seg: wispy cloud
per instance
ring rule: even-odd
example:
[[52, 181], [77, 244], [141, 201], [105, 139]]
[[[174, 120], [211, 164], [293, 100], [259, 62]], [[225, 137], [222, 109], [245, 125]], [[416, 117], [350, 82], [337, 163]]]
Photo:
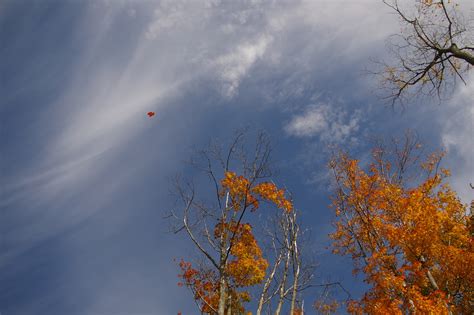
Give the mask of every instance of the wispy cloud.
[[339, 105], [332, 105], [321, 103], [319, 104], [311, 105], [306, 108], [303, 113], [294, 115], [285, 127], [287, 134], [298, 137], [317, 137], [322, 142], [328, 144], [341, 144], [345, 142], [353, 143], [357, 142], [357, 134], [360, 128], [361, 120], [361, 113], [357, 109], [350, 112]]
[[453, 173], [452, 182], [454, 188], [460, 195], [464, 202], [468, 203], [473, 199], [472, 192], [469, 183], [474, 184], [474, 108], [473, 104], [474, 96], [474, 74], [467, 78], [467, 84], [459, 86], [454, 96], [439, 113], [437, 117], [442, 127], [441, 133], [440, 133], [442, 144], [447, 151], [447, 162]]
[[267, 36], [263, 36], [252, 43], [244, 43], [238, 46], [235, 50], [228, 54], [218, 57], [215, 64], [218, 75], [222, 81], [224, 95], [231, 97], [235, 95], [242, 77], [248, 72], [250, 68], [257, 60], [263, 56], [271, 40], [271, 38]]

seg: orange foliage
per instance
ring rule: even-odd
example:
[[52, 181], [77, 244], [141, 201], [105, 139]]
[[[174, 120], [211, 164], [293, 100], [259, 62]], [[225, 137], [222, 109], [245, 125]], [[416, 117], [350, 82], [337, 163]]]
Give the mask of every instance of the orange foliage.
[[265, 182], [259, 184], [252, 188], [252, 192], [259, 196], [263, 199], [273, 203], [279, 208], [284, 210], [288, 212], [291, 212], [293, 208], [292, 202], [285, 197], [285, 191], [282, 189], [278, 189], [273, 183]]
[[[251, 286], [260, 283], [264, 278], [268, 264], [267, 260], [262, 257], [262, 252], [253, 235], [250, 224], [242, 224], [238, 225], [234, 222], [228, 224], [220, 223], [216, 225], [214, 233], [216, 240], [223, 234], [225, 238], [230, 238], [235, 233], [232, 247], [230, 252], [231, 258], [226, 267], [226, 274], [230, 283], [229, 292], [232, 303], [232, 310], [240, 313], [244, 312], [243, 303], [250, 301], [250, 295], [248, 291], [237, 291], [238, 288]], [[182, 272], [179, 276], [184, 281], [178, 285], [185, 285], [193, 290], [194, 297], [199, 304], [203, 313], [215, 314], [218, 307], [219, 295], [219, 279], [217, 273], [212, 271], [193, 268], [191, 264], [182, 260], [179, 264]]]
[[228, 192], [230, 197], [231, 207], [236, 211], [241, 210], [242, 206], [247, 207], [251, 207], [253, 211], [259, 208], [259, 199], [268, 201], [274, 204], [279, 208], [289, 212], [293, 209], [292, 202], [285, 197], [285, 191], [282, 189], [278, 189], [275, 184], [268, 182], [264, 182], [254, 185], [249, 180], [242, 176], [238, 176], [233, 172], [226, 172], [224, 178], [221, 182], [222, 188], [221, 194], [224, 195]]
[[384, 159], [380, 151], [374, 151], [373, 161], [365, 172], [356, 160], [351, 159], [343, 153], [331, 163], [339, 188], [333, 199], [332, 205], [336, 214], [336, 231], [331, 235], [335, 253], [351, 255], [355, 263], [355, 272], [362, 271], [365, 275], [365, 280], [371, 287], [361, 300], [348, 302], [347, 309], [352, 314], [403, 314], [415, 312], [421, 314], [469, 313], [473, 311], [472, 304], [474, 297], [474, 240], [469, 231], [469, 218], [466, 205], [462, 204], [454, 191], [442, 181], [450, 174], [447, 170], [437, 170], [441, 155], [432, 155], [421, 166], [421, 170], [427, 176], [409, 186], [398, 179], [399, 170], [395, 170], [395, 165]]
[[[236, 287], [240, 287], [251, 286], [259, 283], [264, 279], [266, 270], [268, 266], [267, 260], [262, 257], [262, 252], [253, 235], [251, 226], [248, 224], [240, 224], [238, 227], [234, 221], [229, 224], [225, 224], [225, 229], [235, 234], [235, 238], [230, 253], [234, 258], [230, 260], [227, 266], [227, 274], [230, 276]], [[221, 230], [224, 225], [220, 224], [216, 226], [216, 230]]]
[[[191, 263], [182, 260], [179, 265], [183, 273], [179, 275], [185, 283], [178, 283], [178, 285], [185, 285], [191, 289], [202, 313], [209, 314], [217, 314], [219, 298], [219, 279], [217, 274], [210, 270], [200, 269], [196, 269], [192, 267]], [[228, 291], [228, 295], [230, 295], [232, 303], [230, 307], [239, 314], [244, 312], [243, 302], [250, 302], [250, 294], [246, 291], [240, 292], [231, 287]]]
[[330, 301], [326, 302], [322, 301], [316, 301], [313, 306], [318, 312], [325, 315], [334, 314], [336, 313], [339, 307], [339, 303], [336, 301]]
[[[230, 297], [232, 314], [241, 314], [245, 311], [243, 304], [250, 301], [250, 292], [241, 289], [261, 283], [265, 276], [268, 263], [262, 255], [262, 251], [253, 235], [251, 225], [247, 223], [241, 223], [235, 219], [235, 213], [248, 209], [255, 210], [259, 208], [259, 201], [265, 200], [286, 211], [292, 211], [292, 204], [285, 196], [285, 191], [276, 187], [273, 183], [265, 182], [253, 185], [251, 181], [243, 176], [238, 176], [232, 172], [226, 172], [221, 182], [220, 197], [228, 195], [230, 199], [225, 211], [232, 211], [230, 216], [222, 216], [220, 220], [215, 226], [213, 236], [216, 244], [220, 244], [225, 249], [230, 248], [229, 257], [221, 268], [227, 287], [227, 296]], [[190, 262], [181, 261], [179, 265], [182, 272], [179, 277], [184, 281], [178, 285], [185, 285], [193, 291], [195, 299], [198, 303], [203, 313], [217, 314], [219, 300], [220, 276], [218, 270], [194, 269]], [[218, 250], [222, 253], [222, 247]]]
[[226, 172], [223, 179], [221, 181], [222, 190], [221, 191], [221, 195], [224, 196], [228, 191], [230, 199], [230, 206], [236, 211], [241, 210], [242, 206], [247, 207], [251, 206], [253, 209], [257, 209], [259, 205], [257, 200], [251, 192], [251, 184], [249, 180], [243, 176], [238, 176], [233, 172]]
[[219, 296], [218, 291], [219, 286], [215, 272], [206, 270], [200, 270], [193, 268], [191, 263], [181, 260], [179, 266], [183, 272], [178, 276], [184, 280], [177, 285], [185, 285], [193, 291], [195, 300], [199, 302], [200, 306], [202, 312], [211, 314], [216, 313]]
[[303, 315], [303, 310], [301, 309], [295, 309], [292, 314], [293, 315]]

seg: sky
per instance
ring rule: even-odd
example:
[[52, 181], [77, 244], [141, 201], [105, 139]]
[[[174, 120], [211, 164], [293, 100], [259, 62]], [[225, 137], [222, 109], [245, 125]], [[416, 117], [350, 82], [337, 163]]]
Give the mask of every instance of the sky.
[[[444, 166], [452, 170], [451, 184], [466, 204], [473, 198], [469, 183], [474, 172], [474, 106], [474, 75], [466, 76], [466, 85], [458, 84], [450, 98], [441, 102], [426, 99], [393, 108], [377, 96], [377, 81], [366, 71], [375, 65], [370, 60], [386, 58], [386, 39], [399, 30], [398, 19], [381, 1], [280, 1], [238, 0], [168, 1], [86, 0], [64, 1], [7, 1], [0, 2], [0, 168], [0, 311], [1, 315], [32, 314], [85, 314], [98, 315], [127, 314], [197, 314], [190, 292], [177, 286], [179, 270], [174, 260], [188, 255], [193, 250], [185, 236], [171, 234], [163, 214], [175, 204], [169, 192], [170, 178], [179, 173], [189, 174], [184, 162], [192, 155], [193, 149], [205, 147], [212, 138], [226, 144], [238, 128], [265, 130], [272, 140], [274, 162], [279, 172], [275, 180], [291, 190], [306, 227], [311, 230], [312, 244], [319, 266], [316, 272], [319, 279], [339, 280], [357, 296], [362, 288], [360, 280], [351, 276], [351, 262], [326, 250], [327, 234], [331, 232], [327, 161], [333, 145], [349, 149], [356, 158], [366, 158], [374, 137], [401, 137], [407, 128], [413, 130], [428, 148], [447, 150]], [[473, 16], [472, 2], [458, 1], [463, 9]], [[145, 115], [149, 110], [157, 113], [151, 120]], [[312, 293], [307, 293], [306, 304], [312, 304]]]

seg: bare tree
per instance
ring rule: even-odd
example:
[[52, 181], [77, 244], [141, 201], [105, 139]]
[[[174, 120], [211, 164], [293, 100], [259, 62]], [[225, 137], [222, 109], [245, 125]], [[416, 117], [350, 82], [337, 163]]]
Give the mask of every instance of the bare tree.
[[317, 289], [321, 293], [312, 307], [321, 314], [335, 314], [344, 302], [340, 302], [333, 298], [334, 294], [341, 291], [345, 297], [345, 303], [352, 297], [339, 281], [319, 281], [315, 283], [315, 273], [316, 265], [313, 258], [307, 253], [311, 252], [306, 247], [309, 240], [308, 235], [309, 230], [301, 228], [298, 210], [288, 213], [283, 213], [275, 217], [274, 227], [266, 229], [267, 237], [271, 244], [270, 249], [273, 253], [273, 262], [261, 287], [260, 295], [255, 315], [268, 314], [278, 315], [286, 312], [284, 308], [288, 309], [290, 315], [304, 314], [304, 303], [303, 292], [310, 289]]
[[402, 28], [400, 34], [392, 35], [388, 43], [389, 48], [395, 60], [393, 64], [382, 63], [383, 69], [380, 73], [382, 86], [386, 98], [392, 101], [392, 106], [397, 101], [404, 102], [407, 98], [422, 95], [435, 95], [440, 99], [447, 92], [452, 91], [458, 79], [465, 84], [464, 75], [474, 66], [474, 31], [459, 5], [449, 0], [418, 0], [412, 9], [405, 7], [397, 0], [383, 0], [386, 5], [393, 9], [401, 21]]
[[289, 305], [289, 314], [296, 314], [302, 307], [302, 291], [310, 287], [313, 279], [315, 265], [311, 263], [307, 257], [303, 257], [302, 252], [302, 247], [305, 242], [305, 236], [299, 222], [298, 213], [297, 209], [290, 212], [282, 213], [276, 217], [275, 223], [273, 229], [267, 229], [267, 236], [271, 243], [271, 248], [274, 258], [273, 263], [262, 285], [256, 313], [258, 315], [262, 314], [266, 310], [269, 314], [274, 305], [275, 309], [273, 313], [277, 315], [282, 313], [284, 304]]

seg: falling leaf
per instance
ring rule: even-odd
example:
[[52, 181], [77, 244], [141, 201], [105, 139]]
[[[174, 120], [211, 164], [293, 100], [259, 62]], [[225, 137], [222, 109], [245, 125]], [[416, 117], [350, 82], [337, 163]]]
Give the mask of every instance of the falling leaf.
[[151, 111], [146, 114], [150, 117], [150, 118], [154, 116], [155, 114], [156, 113]]

